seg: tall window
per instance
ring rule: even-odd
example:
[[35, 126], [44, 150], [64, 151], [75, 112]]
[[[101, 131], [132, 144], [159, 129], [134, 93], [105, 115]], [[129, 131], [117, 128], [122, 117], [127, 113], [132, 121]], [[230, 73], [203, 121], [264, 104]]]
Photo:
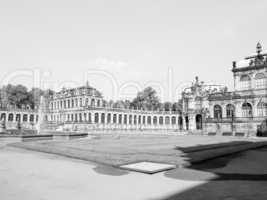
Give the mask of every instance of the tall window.
[[82, 98], [80, 98], [79, 106], [82, 107]]
[[266, 75], [265, 77], [264, 73], [257, 73], [255, 76], [255, 87], [258, 88], [265, 88], [266, 86]]
[[242, 108], [242, 116], [245, 117], [252, 117], [252, 107], [250, 103], [243, 103]]
[[240, 89], [245, 90], [252, 88], [251, 87], [251, 79], [249, 75], [242, 75], [240, 78]]
[[221, 106], [217, 105], [215, 105], [214, 108], [214, 118], [217, 119], [221, 119], [222, 117], [222, 110]]
[[263, 116], [267, 116], [267, 103], [265, 102], [259, 102], [257, 106], [257, 115], [262, 117]]
[[226, 107], [226, 117], [229, 118], [233, 118], [235, 115], [235, 109], [234, 105], [230, 104], [229, 103]]

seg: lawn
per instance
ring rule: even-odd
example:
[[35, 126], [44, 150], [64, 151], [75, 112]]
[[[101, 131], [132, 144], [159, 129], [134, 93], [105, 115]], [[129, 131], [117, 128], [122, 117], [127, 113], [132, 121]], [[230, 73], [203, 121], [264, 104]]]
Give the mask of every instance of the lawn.
[[[254, 145], [255, 143], [251, 143], [252, 139], [234, 137], [220, 136], [194, 136], [190, 135], [186, 136], [155, 134], [156, 135], [148, 134], [98, 134], [87, 138], [72, 140], [67, 140], [28, 142], [12, 144], [13, 146], [50, 153], [53, 153], [66, 156], [114, 166], [141, 161], [159, 162], [180, 165], [187, 164], [189, 159], [194, 160], [200, 159], [202, 157], [221, 155], [223, 153], [228, 153], [236, 150], [239, 144], [244, 149], [252, 148], [248, 145]], [[229, 146], [226, 148], [215, 148], [225, 144]]]

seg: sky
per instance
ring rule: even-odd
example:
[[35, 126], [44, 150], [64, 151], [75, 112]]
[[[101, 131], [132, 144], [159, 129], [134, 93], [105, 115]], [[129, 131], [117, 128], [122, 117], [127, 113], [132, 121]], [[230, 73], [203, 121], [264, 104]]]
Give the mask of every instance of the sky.
[[137, 92], [148, 86], [155, 87], [162, 101], [177, 101], [182, 90], [190, 85], [197, 75], [204, 83], [221, 84], [233, 89], [232, 61], [238, 61], [255, 52], [257, 42], [261, 42], [263, 49], [267, 49], [267, 28], [266, 24], [267, 14], [267, 1], [231, 0], [224, 1], [206, 0], [199, 1], [183, 0], [93, 0], [48, 0], [44, 1], [34, 0], [0, 0], [0, 85], [10, 84], [23, 84], [30, 88], [33, 87], [50, 88], [57, 91], [63, 87], [74, 87], [83, 85], [88, 81], [90, 85], [101, 91], [106, 99], [120, 99], [133, 98]]

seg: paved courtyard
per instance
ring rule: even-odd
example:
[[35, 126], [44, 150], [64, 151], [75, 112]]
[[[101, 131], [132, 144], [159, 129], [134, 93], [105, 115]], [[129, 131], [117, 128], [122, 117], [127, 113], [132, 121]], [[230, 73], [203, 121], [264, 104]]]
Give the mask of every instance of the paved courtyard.
[[[266, 157], [267, 153], [266, 149], [247, 151], [234, 156], [226, 157], [193, 166], [189, 168], [180, 168], [152, 175], [134, 172], [131, 172], [108, 166], [61, 156], [15, 148], [7, 146], [0, 141], [0, 199], [9, 200], [17, 200], [21, 199], [34, 200], [62, 199], [66, 200], [81, 199], [154, 199], [171, 199], [194, 200], [203, 199], [219, 200], [223, 199], [228, 200], [233, 199], [248, 200], [252, 199], [263, 200], [267, 199], [267, 162]], [[159, 147], [165, 147], [169, 145], [160, 143]], [[72, 140], [69, 144], [76, 144]]]

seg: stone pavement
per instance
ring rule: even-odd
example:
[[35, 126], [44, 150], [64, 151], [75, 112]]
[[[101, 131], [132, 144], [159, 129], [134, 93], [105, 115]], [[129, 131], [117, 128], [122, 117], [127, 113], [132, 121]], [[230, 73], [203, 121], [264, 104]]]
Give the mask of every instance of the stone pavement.
[[19, 149], [8, 148], [0, 149], [0, 199], [7, 200], [56, 200], [61, 199], [66, 200], [109, 199], [109, 200], [152, 199], [162, 198], [178, 191], [182, 191], [189, 188], [196, 186], [206, 181], [188, 181], [174, 179], [165, 177], [163, 173], [150, 175], [134, 172], [109, 175], [97, 172], [95, 164], [82, 161], [49, 154], [33, 152]]
[[0, 200], [54, 200], [62, 199], [66, 200], [101, 199], [114, 199], [118, 200], [131, 199], [146, 199], [205, 200], [251, 200], [255, 199], [260, 200], [267, 200], [267, 149], [259, 150], [251, 150], [234, 156], [230, 159], [222, 158], [207, 162], [204, 166], [187, 168], [180, 168], [152, 175], [126, 171], [89, 162], [56, 155], [25, 150], [6, 146], [10, 142], [15, 141], [0, 140]]

